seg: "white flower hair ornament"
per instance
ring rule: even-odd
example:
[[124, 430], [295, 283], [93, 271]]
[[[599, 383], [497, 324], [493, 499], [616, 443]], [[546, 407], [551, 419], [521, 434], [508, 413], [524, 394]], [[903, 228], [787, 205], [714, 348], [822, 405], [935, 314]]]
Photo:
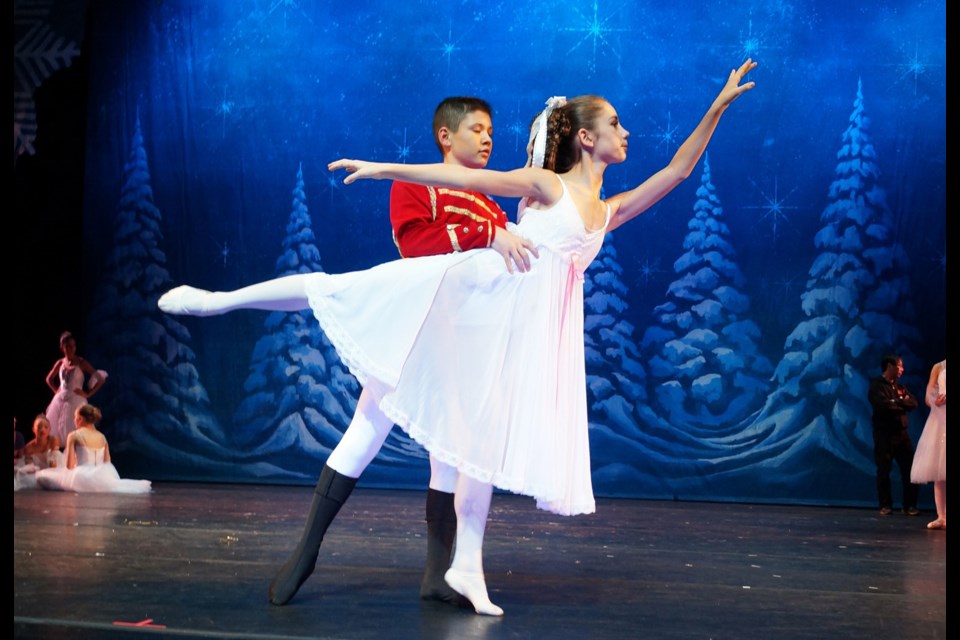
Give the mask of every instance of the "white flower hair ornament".
[[536, 118], [531, 128], [535, 131], [532, 158], [532, 166], [542, 168], [544, 163], [546, 146], [547, 130], [548, 122], [550, 114], [553, 110], [566, 104], [566, 100], [565, 96], [553, 96], [546, 101], [546, 106], [542, 112]]

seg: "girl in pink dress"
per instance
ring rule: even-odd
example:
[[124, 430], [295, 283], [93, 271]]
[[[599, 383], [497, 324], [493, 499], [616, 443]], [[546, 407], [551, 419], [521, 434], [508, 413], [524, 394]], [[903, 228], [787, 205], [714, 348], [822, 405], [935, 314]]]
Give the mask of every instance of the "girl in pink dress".
[[925, 395], [925, 401], [930, 411], [916, 449], [911, 469], [911, 482], [918, 484], [933, 482], [935, 503], [938, 517], [927, 525], [927, 529], [946, 529], [946, 359], [932, 366]]

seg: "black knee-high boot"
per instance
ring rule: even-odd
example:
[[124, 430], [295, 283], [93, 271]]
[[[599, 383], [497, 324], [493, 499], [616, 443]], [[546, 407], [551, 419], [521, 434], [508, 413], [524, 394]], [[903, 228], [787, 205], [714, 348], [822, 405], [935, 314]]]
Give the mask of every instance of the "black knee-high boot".
[[346, 477], [324, 464], [315, 492], [311, 508], [298, 545], [273, 579], [269, 589], [269, 601], [275, 605], [284, 605], [291, 599], [314, 570], [318, 558], [320, 545], [327, 529], [354, 488], [358, 479]]
[[457, 519], [454, 504], [454, 494], [428, 489], [426, 501], [427, 542], [427, 557], [425, 569], [421, 584], [420, 595], [423, 600], [437, 600], [450, 603], [462, 607], [471, 607], [470, 601], [452, 589], [444, 580], [444, 575], [449, 568], [457, 529]]

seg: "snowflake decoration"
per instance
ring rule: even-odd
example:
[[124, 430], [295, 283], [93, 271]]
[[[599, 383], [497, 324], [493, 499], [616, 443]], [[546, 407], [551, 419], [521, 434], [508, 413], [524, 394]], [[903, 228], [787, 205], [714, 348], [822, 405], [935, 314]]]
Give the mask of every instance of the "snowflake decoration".
[[227, 99], [227, 88], [224, 86], [223, 97], [220, 103], [216, 108], [216, 113], [221, 116], [222, 137], [225, 137], [226, 122], [228, 117], [232, 114], [236, 105], [234, 101]]
[[[760, 57], [761, 53], [769, 55], [770, 52], [780, 49], [775, 43], [782, 40], [784, 34], [782, 30], [776, 31], [772, 28], [756, 31], [753, 17], [749, 17], [745, 31], [740, 31], [737, 43], [731, 47], [735, 59], [744, 60], [748, 58], [756, 60]], [[772, 31], [773, 35], [767, 35]]]
[[946, 249], [932, 249], [930, 253], [932, 257], [929, 259], [933, 266], [930, 272], [932, 274], [937, 273], [945, 278], [946, 274], [946, 266], [947, 260]]
[[926, 63], [921, 57], [918, 45], [915, 45], [913, 54], [904, 62], [898, 65], [900, 72], [894, 84], [912, 80], [914, 97], [916, 97], [921, 76], [924, 76], [934, 65]]
[[[454, 41], [451, 20], [446, 39], [435, 32], [433, 33], [440, 42], [439, 50], [441, 53], [441, 57], [446, 59], [447, 71], [448, 78], [453, 56], [462, 49], [458, 43], [468, 34], [464, 34], [459, 38]], [[435, 48], [431, 50], [437, 50]]]
[[741, 59], [746, 59], [748, 58], [757, 59], [761, 48], [761, 38], [753, 33], [753, 19], [748, 20], [748, 28], [746, 34], [741, 33], [739, 46], [740, 56]]
[[[599, 44], [608, 48], [612, 46], [608, 38], [612, 33], [629, 31], [626, 29], [609, 27], [608, 23], [614, 18], [616, 11], [604, 17], [600, 16], [599, 2], [595, 0], [592, 5], [593, 11], [591, 16], [584, 15], [580, 10], [573, 8], [582, 21], [581, 26], [562, 28], [558, 30], [581, 34], [583, 34], [582, 38], [567, 51], [567, 55], [571, 54], [587, 41], [592, 42], [592, 54], [591, 71], [595, 68], [597, 57], [597, 49]], [[615, 57], [619, 60], [619, 53], [614, 53]]]
[[45, 21], [49, 14], [53, 3], [16, 2], [14, 6], [14, 94], [13, 98], [15, 159], [24, 153], [32, 155], [36, 152], [33, 145], [37, 133], [36, 108], [33, 98], [35, 90], [56, 71], [70, 66], [74, 58], [80, 55], [80, 50], [75, 43], [55, 34]]
[[640, 265], [639, 270], [639, 275], [641, 280], [648, 285], [650, 281], [656, 278], [658, 274], [662, 272], [660, 268], [660, 258], [658, 257], [651, 260], [648, 255]]
[[520, 112], [520, 101], [518, 100], [513, 122], [505, 129], [514, 139], [514, 151], [523, 151], [526, 155], [526, 146], [529, 139], [529, 125], [522, 122]]
[[204, 122], [201, 128], [205, 128], [208, 123], [219, 119], [221, 127], [221, 139], [226, 139], [226, 132], [227, 124], [236, 120], [241, 114], [243, 107], [236, 102], [229, 93], [229, 86], [224, 86], [221, 100], [209, 106], [205, 106], [204, 110], [213, 113]]
[[775, 283], [785, 298], [792, 297], [794, 286], [797, 276], [789, 277], [784, 276], [776, 281]]
[[[261, 22], [265, 20], [278, 10], [282, 11], [283, 21], [282, 28], [285, 30], [287, 26], [288, 12], [299, 14], [300, 17], [311, 24], [313, 22], [303, 10], [299, 0], [276, 0], [267, 11], [265, 16]], [[295, 15], [294, 19], [299, 19]]]
[[680, 127], [672, 123], [672, 115], [669, 110], [666, 115], [666, 121], [662, 126], [655, 120], [651, 118], [651, 120], [654, 124], [654, 132], [640, 135], [640, 137], [652, 139], [659, 150], [664, 147], [669, 148], [677, 147], [677, 133]]
[[419, 137], [411, 143], [407, 144], [407, 129], [404, 127], [403, 134], [403, 143], [399, 144], [393, 142], [397, 155], [396, 157], [397, 161], [404, 163], [410, 158], [413, 146], [421, 139]]
[[778, 178], [775, 178], [775, 183], [773, 196], [769, 196], [763, 192], [755, 182], [751, 181], [757, 189], [761, 191], [761, 198], [767, 201], [762, 205], [750, 205], [742, 207], [745, 209], [758, 209], [765, 211], [759, 220], [769, 219], [774, 238], [776, 239], [779, 226], [781, 221], [785, 223], [790, 221], [786, 210], [800, 208], [795, 206], [787, 206], [784, 204], [789, 197], [797, 189], [795, 188], [783, 198], [779, 197], [778, 192]]
[[230, 255], [230, 249], [228, 244], [225, 240], [222, 244], [218, 242], [218, 256], [222, 259], [223, 267], [226, 268], [227, 266], [228, 259]]

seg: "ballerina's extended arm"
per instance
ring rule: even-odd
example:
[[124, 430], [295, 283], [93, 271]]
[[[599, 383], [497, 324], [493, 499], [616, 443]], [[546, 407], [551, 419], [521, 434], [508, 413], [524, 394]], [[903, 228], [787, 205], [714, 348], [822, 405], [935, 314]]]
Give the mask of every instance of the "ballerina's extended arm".
[[667, 166], [655, 173], [634, 189], [613, 196], [607, 200], [612, 209], [611, 220], [607, 230], [613, 230], [642, 213], [658, 202], [690, 175], [706, 148], [722, 115], [729, 105], [741, 95], [755, 87], [754, 81], [740, 84], [746, 74], [758, 65], [748, 58], [739, 68], [731, 71], [724, 86], [692, 133], [681, 145]]
[[552, 171], [534, 167], [527, 167], [506, 171], [469, 168], [457, 165], [441, 163], [427, 164], [413, 164], [383, 163], [349, 159], [338, 159], [328, 164], [328, 170], [333, 171], [344, 169], [350, 174], [343, 180], [346, 185], [360, 179], [397, 180], [430, 186], [447, 187], [480, 192], [503, 197], [526, 197], [548, 205], [559, 199], [561, 190]]

